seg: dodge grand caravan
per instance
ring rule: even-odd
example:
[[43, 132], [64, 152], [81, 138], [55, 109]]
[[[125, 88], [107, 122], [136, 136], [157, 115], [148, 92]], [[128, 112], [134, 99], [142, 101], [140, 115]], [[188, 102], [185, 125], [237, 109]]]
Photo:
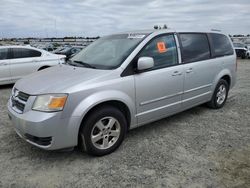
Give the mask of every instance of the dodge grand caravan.
[[52, 150], [67, 148], [78, 146], [84, 151], [93, 155], [104, 155], [112, 152], [119, 147], [123, 140], [125, 135], [128, 130], [174, 114], [204, 103], [214, 109], [222, 108], [226, 101], [229, 90], [235, 85], [236, 75], [236, 56], [229, 37], [219, 32], [210, 31], [206, 32], [196, 32], [160, 30], [142, 31], [117, 34], [103, 37], [94, 42], [64, 64], [35, 73], [18, 81], [14, 86], [8, 104], [9, 117], [12, 121], [17, 134], [31, 144], [43, 149]]

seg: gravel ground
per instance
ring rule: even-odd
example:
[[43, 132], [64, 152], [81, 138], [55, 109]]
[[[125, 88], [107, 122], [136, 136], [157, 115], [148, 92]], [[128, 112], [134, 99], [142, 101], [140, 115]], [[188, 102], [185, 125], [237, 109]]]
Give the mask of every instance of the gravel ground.
[[122, 145], [117, 151], [107, 156], [101, 157], [92, 157], [80, 152], [76, 150], [69, 152], [49, 151], [44, 151], [30, 145], [19, 138], [15, 133], [7, 116], [7, 111], [6, 104], [11, 90], [11, 86], [0, 87], [0, 187], [122, 187], [240, 187], [250, 187], [250, 78], [249, 74], [250, 70], [250, 60], [239, 60], [238, 81], [237, 85], [231, 92], [228, 100], [224, 108], [219, 110], [210, 110], [204, 106], [200, 106], [171, 117], [150, 124], [130, 131]]

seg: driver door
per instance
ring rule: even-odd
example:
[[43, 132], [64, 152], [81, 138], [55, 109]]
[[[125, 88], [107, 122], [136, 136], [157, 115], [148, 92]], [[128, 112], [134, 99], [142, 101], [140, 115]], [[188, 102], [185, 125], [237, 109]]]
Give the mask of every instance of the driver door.
[[162, 35], [151, 40], [143, 49], [138, 55], [138, 59], [141, 57], [152, 57], [154, 60], [154, 67], [150, 69], [135, 75], [136, 97], [136, 101], [137, 115], [138, 125], [147, 123], [175, 113], [181, 110], [181, 105], [183, 89], [183, 84], [184, 80], [182, 66], [178, 62], [178, 56], [175, 38], [173, 34], [165, 34], [167, 35]]

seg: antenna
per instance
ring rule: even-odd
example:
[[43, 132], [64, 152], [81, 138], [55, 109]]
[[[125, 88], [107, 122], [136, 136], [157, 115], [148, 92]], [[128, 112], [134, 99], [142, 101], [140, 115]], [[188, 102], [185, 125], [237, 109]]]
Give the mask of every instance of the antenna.
[[56, 18], [54, 21], [55, 21], [54, 25], [55, 23], [55, 36], [57, 39], [57, 23]]

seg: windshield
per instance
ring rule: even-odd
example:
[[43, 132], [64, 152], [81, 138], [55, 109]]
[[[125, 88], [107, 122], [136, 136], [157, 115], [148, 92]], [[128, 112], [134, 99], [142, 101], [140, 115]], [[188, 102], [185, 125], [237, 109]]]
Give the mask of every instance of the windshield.
[[67, 47], [61, 50], [59, 51], [63, 53], [64, 53], [72, 49], [70, 48], [72, 47]]
[[59, 52], [63, 50], [64, 48], [65, 47], [60, 47], [55, 50], [53, 51], [55, 52]]
[[98, 69], [113, 69], [119, 67], [122, 63], [134, 49], [145, 37], [147, 35], [143, 34], [121, 34], [117, 35], [113, 35], [104, 37], [97, 40], [85, 48], [73, 57], [70, 61], [78, 63], [81, 62], [89, 65], [91, 65], [87, 67], [94, 67]]

